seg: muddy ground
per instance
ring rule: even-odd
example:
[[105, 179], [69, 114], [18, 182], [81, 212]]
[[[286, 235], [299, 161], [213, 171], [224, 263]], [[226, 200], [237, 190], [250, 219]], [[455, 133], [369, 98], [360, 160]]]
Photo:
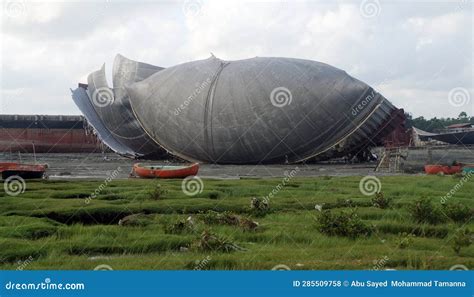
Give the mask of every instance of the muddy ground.
[[[224, 165], [202, 164], [199, 172], [199, 176], [204, 177], [210, 177], [236, 179], [243, 177], [252, 178], [282, 177], [289, 173], [297, 168], [296, 175], [301, 177], [322, 176], [326, 175], [337, 176], [349, 176], [375, 174], [374, 169], [377, 163], [367, 163], [363, 164], [309, 164], [287, 165]], [[133, 164], [140, 161], [127, 159], [112, 153], [107, 154], [36, 154], [36, 163], [45, 163], [49, 165], [48, 174], [49, 178], [54, 179], [87, 178], [102, 179], [113, 173], [116, 178], [128, 178], [130, 172]], [[19, 156], [15, 154], [1, 154], [0, 157], [1, 162], [15, 161], [19, 161]], [[25, 163], [34, 163], [35, 159], [32, 154], [21, 154], [21, 161]], [[172, 163], [168, 161], [141, 161], [141, 162], [149, 164], [160, 164], [167, 165], [180, 163]], [[394, 175], [385, 173], [376, 173], [376, 175]]]

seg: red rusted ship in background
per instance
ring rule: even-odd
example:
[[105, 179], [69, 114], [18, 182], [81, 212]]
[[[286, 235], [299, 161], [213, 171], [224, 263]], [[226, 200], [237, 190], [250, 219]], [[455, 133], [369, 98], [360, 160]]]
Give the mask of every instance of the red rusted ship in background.
[[25, 153], [81, 153], [102, 152], [104, 148], [101, 142], [82, 116], [48, 115], [0, 115], [0, 152]]
[[41, 178], [45, 177], [45, 173], [49, 165], [43, 164], [24, 164], [13, 162], [4, 162], [0, 164], [0, 171], [2, 179], [6, 179], [11, 176], [19, 176], [25, 179], [34, 178]]

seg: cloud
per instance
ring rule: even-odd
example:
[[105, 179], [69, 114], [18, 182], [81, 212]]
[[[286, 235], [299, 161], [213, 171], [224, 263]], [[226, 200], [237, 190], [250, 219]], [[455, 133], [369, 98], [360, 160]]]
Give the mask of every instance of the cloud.
[[[457, 116], [461, 110], [474, 114], [472, 23], [472, 3], [467, 1], [439, 2], [331, 1], [285, 2], [221, 1], [190, 0], [171, 2], [96, 1], [80, 2], [46, 2], [17, 0], [20, 4], [19, 9], [8, 11], [10, 1], [6, 1], [1, 15], [2, 67], [0, 108], [3, 113], [79, 114], [70, 97], [69, 89], [84, 81], [89, 73], [97, 69], [105, 62], [109, 83], [113, 59], [117, 52], [134, 59], [166, 67], [192, 60], [206, 58], [212, 53], [225, 61], [260, 56], [281, 56], [317, 60], [345, 70], [351, 75], [373, 86], [395, 104], [417, 116]], [[458, 87], [467, 88], [472, 98], [465, 106], [454, 107], [449, 104], [448, 97], [450, 90]], [[374, 15], [367, 15], [369, 10], [364, 10], [364, 2], [379, 3]]]

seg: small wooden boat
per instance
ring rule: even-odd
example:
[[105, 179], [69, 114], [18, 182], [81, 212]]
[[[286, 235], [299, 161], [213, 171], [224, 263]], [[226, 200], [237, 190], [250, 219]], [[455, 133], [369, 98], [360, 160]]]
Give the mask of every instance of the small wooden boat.
[[46, 170], [48, 166], [45, 164], [25, 164], [13, 162], [4, 162], [0, 164], [0, 171], [3, 179], [7, 179], [8, 177], [16, 175], [22, 177], [23, 179], [44, 178]]
[[462, 171], [462, 165], [454, 165], [450, 166], [442, 165], [425, 165], [424, 168], [426, 173], [429, 174], [447, 174], [447, 175], [459, 173]]
[[140, 177], [145, 178], [183, 178], [188, 176], [197, 175], [199, 168], [199, 163], [194, 163], [187, 166], [169, 166], [143, 165], [138, 163], [133, 165], [133, 172]]

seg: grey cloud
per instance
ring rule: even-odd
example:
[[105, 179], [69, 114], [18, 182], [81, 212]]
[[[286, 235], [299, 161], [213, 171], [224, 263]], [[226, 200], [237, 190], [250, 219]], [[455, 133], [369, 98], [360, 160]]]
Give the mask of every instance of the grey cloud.
[[[472, 1], [381, 1], [378, 15], [367, 19], [360, 12], [361, 1], [255, 2], [198, 1], [201, 10], [195, 16], [186, 15], [181, 1], [111, 1], [49, 3], [52, 7], [50, 20], [37, 10], [36, 3], [27, 1], [28, 9], [25, 19], [2, 17], [2, 71], [1, 94], [8, 94], [22, 88], [32, 91], [24, 93], [42, 98], [42, 104], [23, 104], [21, 113], [79, 113], [70, 99], [69, 89], [105, 62], [109, 79], [114, 55], [119, 52], [130, 58], [165, 67], [192, 60], [206, 58], [212, 52], [222, 59], [239, 59], [260, 56], [279, 56], [309, 59], [327, 63], [342, 69], [382, 91], [384, 96], [416, 115], [433, 116], [456, 116], [460, 110], [448, 105], [447, 95], [452, 88], [463, 87], [471, 92], [470, 106], [462, 106], [467, 112], [474, 111], [473, 74]], [[19, 112], [17, 107], [9, 104], [2, 108], [3, 112]], [[27, 102], [27, 97], [22, 97], [21, 102]]]

